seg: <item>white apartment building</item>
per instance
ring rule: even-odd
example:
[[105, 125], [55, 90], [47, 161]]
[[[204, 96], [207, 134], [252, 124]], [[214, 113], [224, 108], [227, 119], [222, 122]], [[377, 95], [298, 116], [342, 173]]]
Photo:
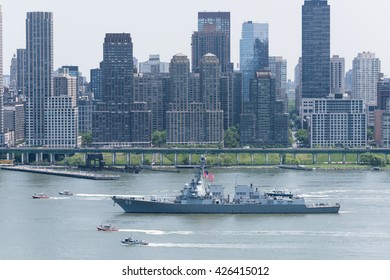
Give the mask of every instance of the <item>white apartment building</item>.
[[353, 61], [352, 78], [352, 99], [363, 99], [366, 105], [377, 105], [377, 84], [380, 78], [381, 67], [381, 63], [379, 59], [375, 57], [375, 53], [365, 52], [359, 54]]
[[367, 115], [365, 111], [365, 106], [363, 100], [351, 99], [314, 99], [313, 102], [312, 112], [309, 119], [310, 123], [309, 127], [310, 135], [310, 144], [312, 148], [319, 147], [365, 147], [367, 144]]
[[65, 74], [61, 76], [53, 78], [54, 86], [54, 96], [49, 97], [47, 103], [46, 115], [47, 127], [47, 147], [68, 148], [77, 147], [78, 131], [78, 110], [76, 102], [76, 78]]

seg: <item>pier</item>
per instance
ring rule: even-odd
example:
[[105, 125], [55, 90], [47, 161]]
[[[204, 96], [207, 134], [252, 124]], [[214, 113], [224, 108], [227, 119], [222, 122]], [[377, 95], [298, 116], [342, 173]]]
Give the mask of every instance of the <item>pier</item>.
[[58, 170], [51, 169], [39, 167], [21, 166], [1, 166], [0, 169], [12, 171], [16, 171], [34, 173], [50, 175], [62, 176], [69, 177], [85, 179], [98, 180], [116, 180], [120, 178], [120, 175], [99, 174], [88, 172], [80, 171]]

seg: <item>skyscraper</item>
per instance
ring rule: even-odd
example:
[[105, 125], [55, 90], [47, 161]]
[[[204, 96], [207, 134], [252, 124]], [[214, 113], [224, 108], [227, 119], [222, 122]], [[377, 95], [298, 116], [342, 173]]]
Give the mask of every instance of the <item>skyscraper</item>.
[[242, 23], [242, 31], [240, 43], [240, 70], [242, 74], [243, 84], [243, 97], [245, 101], [249, 100], [249, 89], [250, 79], [254, 78], [257, 71], [264, 69], [269, 66], [269, 28], [267, 23], [254, 23], [251, 21]]
[[26, 49], [17, 49], [17, 82], [16, 86], [17, 94], [23, 97], [25, 97], [26, 91]]
[[17, 80], [17, 59], [16, 54], [14, 54], [11, 60], [10, 69], [10, 79], [9, 90], [13, 92], [17, 91], [16, 90]]
[[334, 94], [344, 94], [345, 92], [345, 59], [338, 56], [339, 55], [334, 55], [331, 59], [331, 93]]
[[274, 76], [275, 80], [276, 99], [278, 100], [282, 100], [284, 103], [285, 112], [287, 113], [288, 111], [287, 87], [287, 60], [282, 57], [278, 56], [271, 56], [273, 57], [269, 57], [269, 68], [272, 75]]
[[365, 104], [377, 106], [377, 84], [380, 79], [381, 65], [379, 58], [376, 58], [374, 53], [364, 52], [359, 54], [353, 61], [352, 78], [352, 97], [358, 99], [364, 99]]
[[190, 138], [189, 131], [189, 123], [188, 102], [190, 67], [190, 62], [187, 56], [183, 54], [177, 54], [171, 59], [170, 66], [170, 83], [169, 106], [166, 117], [167, 133], [167, 144], [186, 144]]
[[95, 144], [108, 145], [114, 145], [120, 142], [129, 144], [132, 141], [131, 136], [131, 107], [133, 100], [133, 44], [130, 34], [126, 33], [112, 33], [106, 34], [103, 45], [102, 80], [102, 101], [96, 104], [96, 110], [93, 114], [93, 141]]
[[3, 145], [4, 141], [3, 137], [4, 127], [4, 121], [3, 96], [3, 43], [2, 32], [3, 34], [2, 25], [2, 7], [0, 4], [0, 146]]
[[198, 12], [198, 31], [193, 33], [191, 42], [192, 48], [192, 72], [199, 72], [200, 62], [203, 56], [209, 53], [215, 54], [220, 62], [221, 71], [224, 73], [233, 71], [233, 67], [230, 58], [231, 51], [230, 44], [230, 12]]
[[379, 80], [377, 86], [377, 109], [379, 110], [383, 110], [390, 111], [390, 79], [388, 78], [383, 78]]
[[198, 31], [201, 32], [212, 30], [219, 32], [220, 31], [226, 33], [230, 35], [230, 12], [199, 12], [198, 15]]
[[218, 58], [212, 54], [207, 54], [203, 56], [200, 65], [200, 84], [201, 88], [200, 92], [205, 108], [205, 123], [204, 127], [205, 133], [205, 141], [209, 144], [215, 144], [222, 143], [223, 139], [223, 111], [221, 110], [220, 93], [219, 89], [221, 72]]
[[288, 131], [288, 114], [284, 113], [283, 102], [276, 100], [275, 80], [269, 71], [261, 71], [256, 73], [256, 78], [252, 79], [251, 78], [249, 102], [244, 103], [244, 110], [241, 115], [240, 132], [240, 141], [242, 145], [252, 145], [256, 147], [278, 146], [285, 147], [289, 146]]
[[45, 117], [48, 99], [52, 95], [53, 81], [52, 77], [53, 67], [53, 16], [51, 12], [28, 12], [26, 22], [26, 61], [27, 65], [26, 74], [26, 146], [39, 146], [46, 145], [46, 126]]
[[151, 126], [152, 132], [157, 131], [165, 131], [166, 101], [167, 91], [169, 80], [169, 74], [165, 73], [149, 73], [139, 74], [141, 73], [134, 75], [134, 101], [139, 102], [146, 102], [148, 108], [152, 113]]
[[90, 72], [90, 88], [94, 95], [94, 99], [97, 100], [102, 100], [102, 70], [99, 68], [95, 68], [97, 69], [91, 69]]
[[327, 97], [330, 93], [330, 7], [327, 3], [327, 0], [305, 0], [304, 4], [302, 7], [302, 98], [322, 98]]
[[142, 73], [149, 73], [153, 74], [164, 73], [169, 73], [169, 63], [167, 62], [162, 62], [160, 61], [160, 57], [157, 53], [157, 55], [149, 55], [149, 59], [148, 61], [139, 63], [139, 72]]

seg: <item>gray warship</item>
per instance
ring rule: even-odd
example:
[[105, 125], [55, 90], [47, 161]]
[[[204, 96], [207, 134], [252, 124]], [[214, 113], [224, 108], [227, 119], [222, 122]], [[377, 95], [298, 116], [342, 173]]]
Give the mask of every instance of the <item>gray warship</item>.
[[341, 205], [337, 203], [333, 204], [324, 203], [308, 204], [307, 205], [304, 198], [283, 190], [274, 189], [269, 191], [261, 191], [259, 187], [252, 185], [236, 185], [234, 197], [231, 199], [229, 196], [225, 197], [223, 185], [205, 184], [205, 176], [212, 176], [205, 169], [205, 158], [202, 157], [200, 166], [196, 172], [194, 177], [189, 183], [185, 183], [184, 187], [179, 195], [174, 199], [158, 198], [154, 196], [147, 198], [143, 196], [111, 196], [112, 200], [122, 208], [127, 213], [144, 213], [199, 214], [303, 214], [338, 213]]

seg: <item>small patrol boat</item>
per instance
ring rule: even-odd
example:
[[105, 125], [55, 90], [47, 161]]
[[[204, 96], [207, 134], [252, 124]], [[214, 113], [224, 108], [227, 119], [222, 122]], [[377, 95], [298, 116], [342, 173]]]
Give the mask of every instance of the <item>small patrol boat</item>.
[[147, 241], [143, 240], [138, 240], [133, 238], [133, 237], [129, 237], [125, 239], [126, 240], [121, 241], [122, 245], [148, 245], [149, 243]]
[[37, 199], [44, 199], [49, 198], [49, 196], [43, 193], [37, 193], [33, 195], [32, 194], [32, 198]]
[[101, 225], [97, 226], [97, 230], [102, 231], [117, 231], [120, 229], [117, 227], [115, 227], [110, 224], [103, 224], [105, 225]]
[[65, 191], [60, 191], [59, 194], [63, 196], [73, 196], [73, 192], [67, 191], [69, 190], [63, 190]]

